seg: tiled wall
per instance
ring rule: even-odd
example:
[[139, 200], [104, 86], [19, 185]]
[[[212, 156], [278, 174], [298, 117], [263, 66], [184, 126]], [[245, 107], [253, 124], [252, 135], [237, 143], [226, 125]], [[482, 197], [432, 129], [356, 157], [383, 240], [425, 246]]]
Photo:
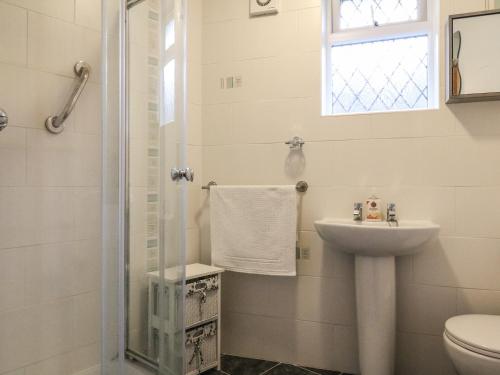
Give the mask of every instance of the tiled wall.
[[[398, 340], [397, 371], [399, 375], [445, 375], [454, 373], [443, 349], [441, 336], [445, 319], [456, 314], [475, 312], [500, 314], [500, 216], [496, 217], [500, 203], [500, 104], [496, 102], [448, 106], [444, 104], [444, 33], [448, 14], [486, 9], [488, 0], [441, 0], [440, 33], [440, 110], [332, 117], [320, 117], [321, 71], [320, 35], [321, 31], [320, 0], [282, 0], [280, 15], [248, 19], [248, 0], [203, 0], [203, 181], [215, 180], [221, 184], [290, 184], [302, 179], [309, 181], [310, 188], [303, 198], [300, 227], [301, 245], [310, 249], [310, 259], [298, 261], [298, 278], [284, 278], [231, 274], [223, 275], [223, 350], [227, 353], [353, 372], [357, 372], [353, 259], [322, 243], [313, 227], [313, 220], [327, 216], [350, 217], [353, 203], [375, 193], [398, 204], [400, 219], [431, 219], [442, 226], [439, 240], [426, 247], [421, 254], [398, 260]], [[307, 141], [302, 154], [291, 154], [283, 142], [295, 135], [301, 136]], [[242, 76], [243, 88], [220, 90], [220, 77]], [[208, 224], [202, 226], [202, 259], [209, 262]]]
[[[0, 8], [0, 106], [8, 111], [10, 123], [0, 136], [0, 375], [70, 375], [93, 367], [99, 362], [100, 245], [100, 0], [1, 0]], [[45, 119], [62, 108], [74, 84], [73, 64], [82, 58], [93, 66], [91, 78], [73, 114], [66, 122], [66, 130], [58, 135], [49, 134], [44, 127]]]

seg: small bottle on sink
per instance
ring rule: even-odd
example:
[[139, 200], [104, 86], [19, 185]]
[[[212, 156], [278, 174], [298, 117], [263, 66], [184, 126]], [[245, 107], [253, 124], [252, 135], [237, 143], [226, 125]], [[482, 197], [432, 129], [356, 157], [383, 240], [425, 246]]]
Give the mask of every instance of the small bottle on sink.
[[378, 222], [383, 221], [382, 206], [382, 200], [374, 195], [371, 195], [365, 202], [365, 209], [366, 221], [373, 222]]

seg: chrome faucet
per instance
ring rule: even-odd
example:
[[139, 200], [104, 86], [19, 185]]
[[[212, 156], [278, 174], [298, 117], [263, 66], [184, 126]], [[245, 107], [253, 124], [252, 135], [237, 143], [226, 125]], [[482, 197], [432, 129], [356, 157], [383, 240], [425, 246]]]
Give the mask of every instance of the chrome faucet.
[[354, 204], [353, 219], [354, 221], [358, 221], [359, 222], [363, 220], [363, 203], [359, 202], [355, 202]]
[[396, 204], [394, 203], [388, 203], [387, 208], [387, 213], [386, 218], [387, 222], [392, 223], [398, 223], [396, 211]]

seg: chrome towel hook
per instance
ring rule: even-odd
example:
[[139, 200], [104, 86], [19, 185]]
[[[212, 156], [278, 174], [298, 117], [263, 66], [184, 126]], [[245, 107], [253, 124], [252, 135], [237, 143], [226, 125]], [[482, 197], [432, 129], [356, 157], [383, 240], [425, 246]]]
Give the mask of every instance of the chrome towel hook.
[[296, 136], [291, 139], [284, 144], [289, 145], [290, 149], [294, 150], [298, 150], [302, 149], [302, 148], [305, 143], [305, 141], [300, 137]]
[[75, 74], [79, 80], [78, 84], [75, 87], [68, 101], [60, 114], [55, 116], [51, 116], [46, 119], [45, 125], [48, 131], [55, 134], [61, 133], [64, 129], [63, 123], [69, 116], [73, 110], [88, 80], [90, 75], [91, 69], [90, 65], [83, 61], [80, 61], [75, 64], [74, 69]]

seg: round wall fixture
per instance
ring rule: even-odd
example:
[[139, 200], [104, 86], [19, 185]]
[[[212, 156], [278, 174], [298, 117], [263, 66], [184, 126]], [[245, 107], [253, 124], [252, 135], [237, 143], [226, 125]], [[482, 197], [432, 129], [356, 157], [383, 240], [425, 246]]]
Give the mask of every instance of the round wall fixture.
[[279, 0], [250, 0], [250, 16], [257, 16], [274, 14], [278, 13]]

